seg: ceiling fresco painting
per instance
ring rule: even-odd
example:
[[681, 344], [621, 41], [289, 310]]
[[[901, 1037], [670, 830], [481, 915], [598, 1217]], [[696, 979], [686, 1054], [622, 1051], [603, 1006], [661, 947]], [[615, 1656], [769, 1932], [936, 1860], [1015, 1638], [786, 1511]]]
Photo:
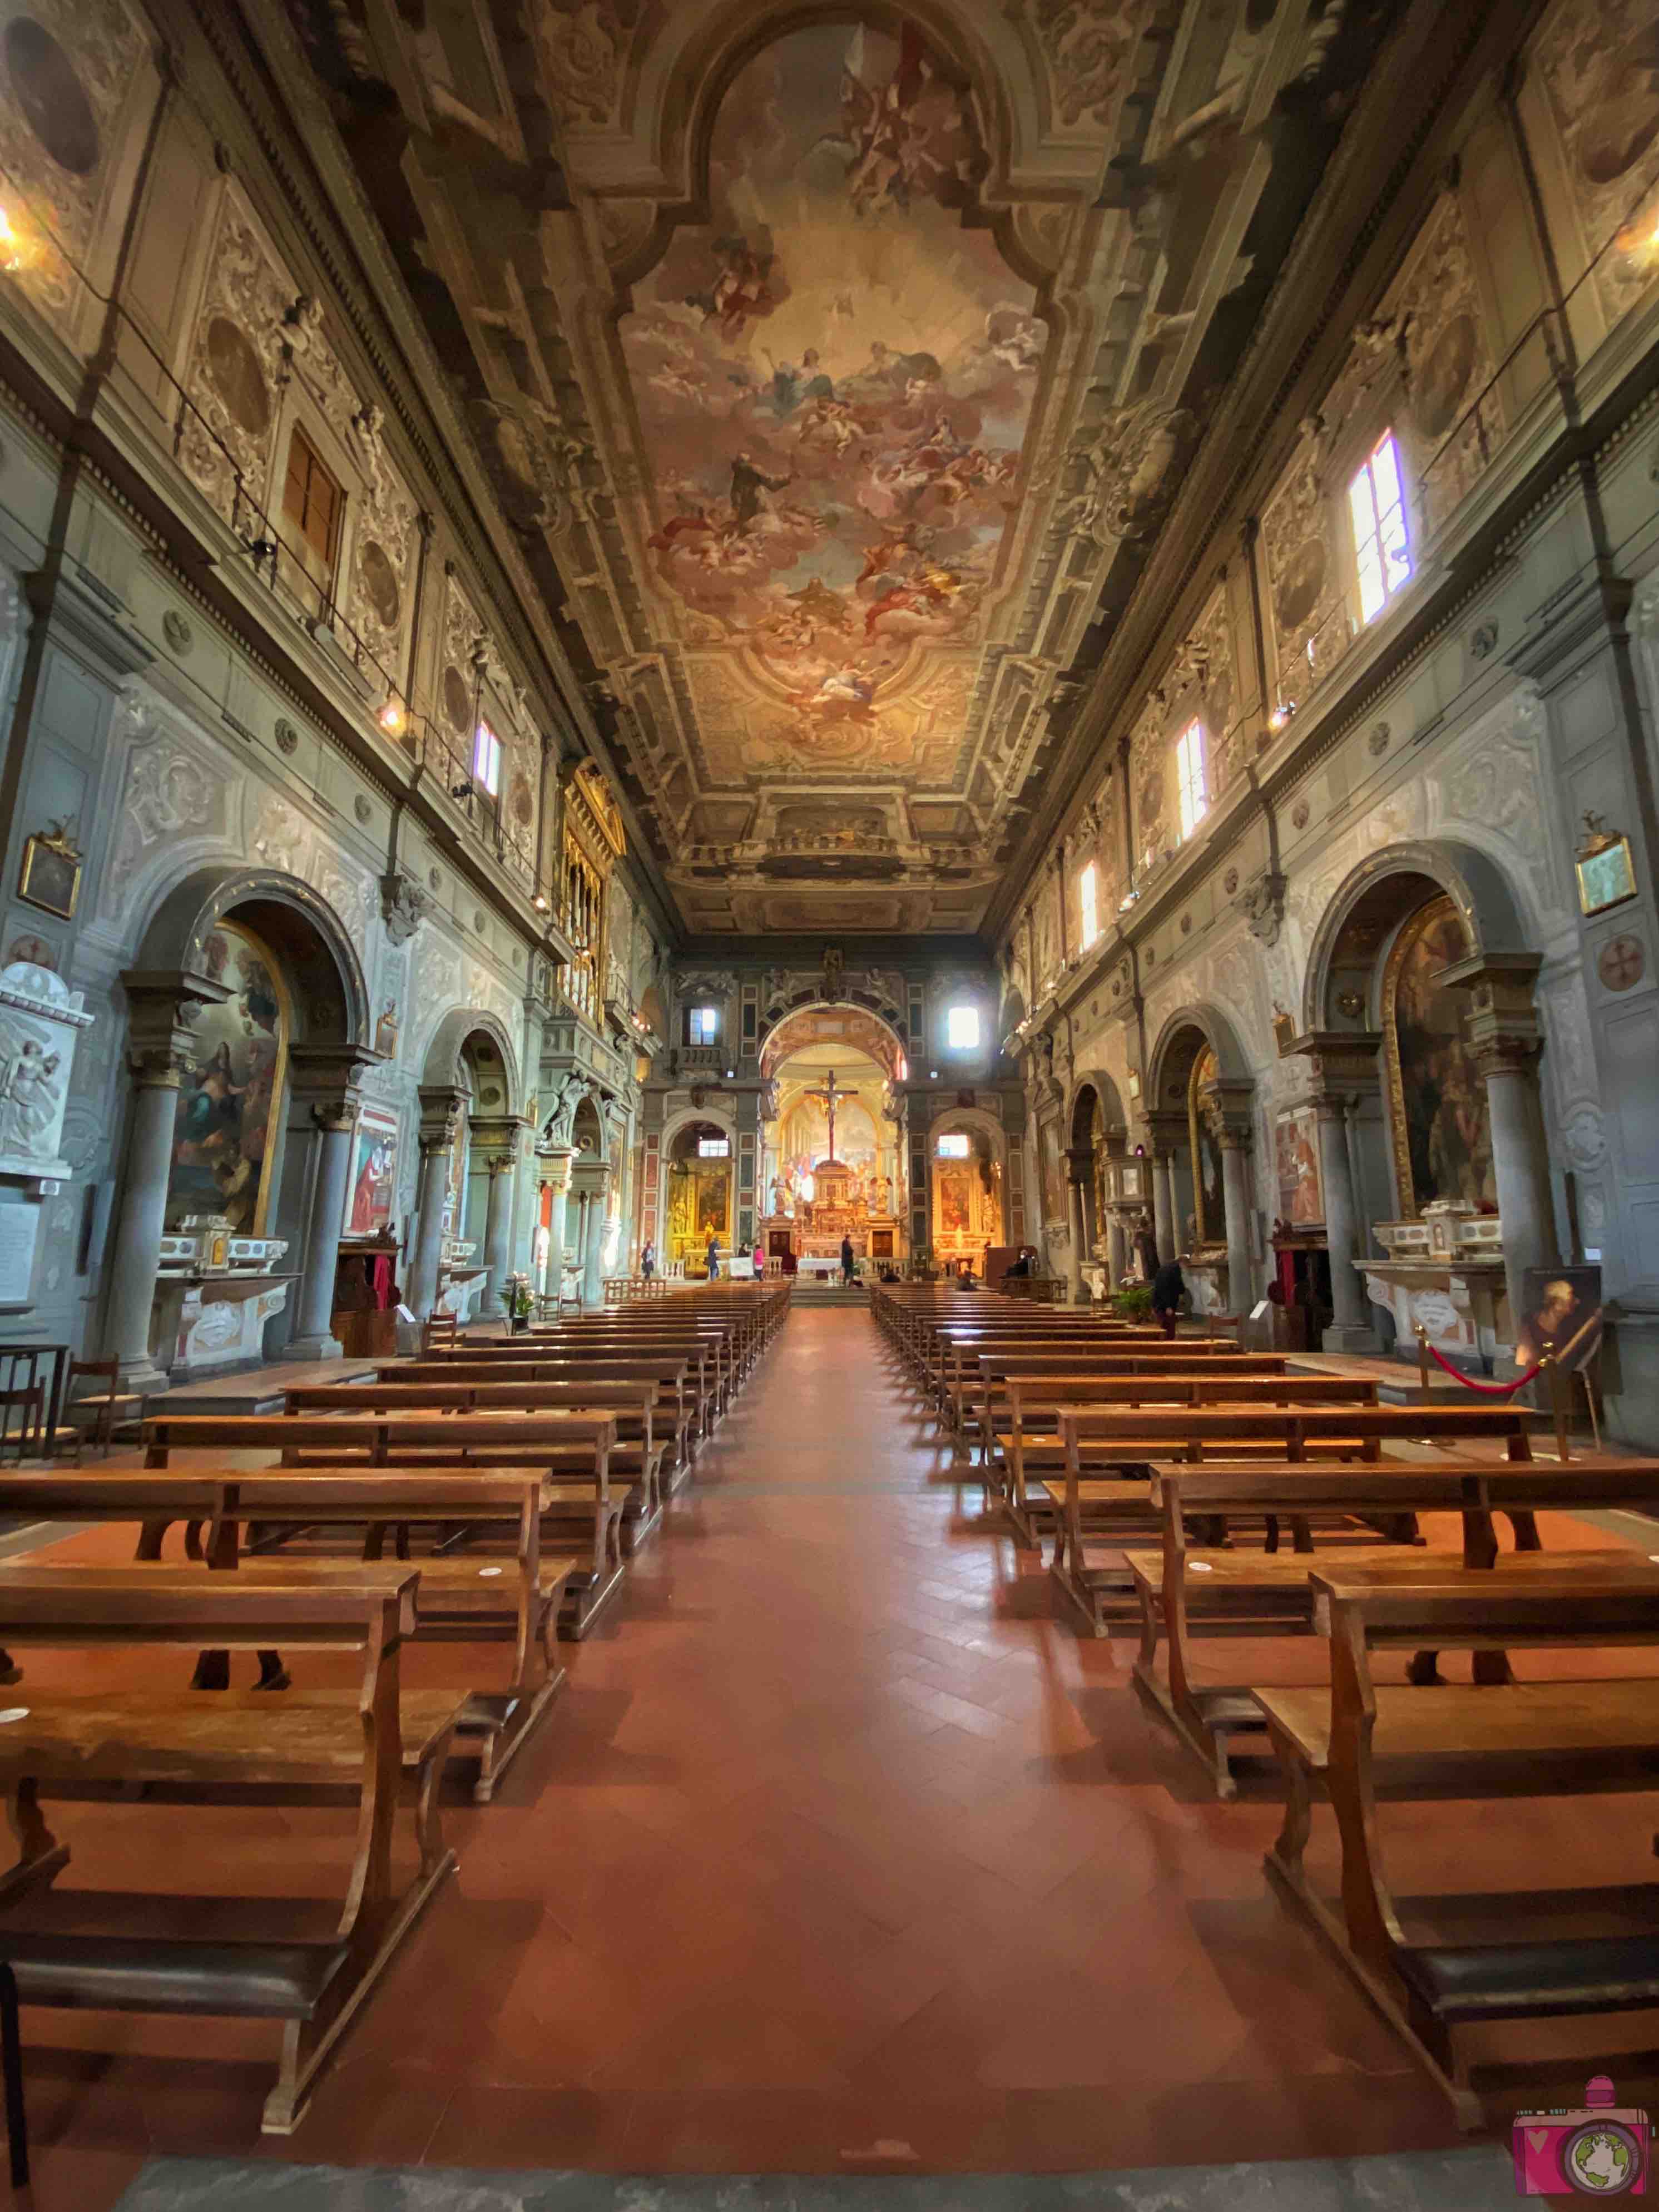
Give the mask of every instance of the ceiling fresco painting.
[[[677, 602], [708, 773], [722, 783], [768, 769], [875, 764], [935, 781], [962, 739], [960, 726], [937, 734], [926, 696], [945, 658], [970, 649], [1018, 498], [1022, 453], [1045, 343], [1033, 288], [1015, 277], [988, 230], [964, 230], [960, 210], [985, 167], [969, 112], [916, 30], [892, 39], [860, 26], [822, 25], [784, 37], [739, 72], [720, 103], [710, 152], [711, 222], [679, 230], [619, 329], [656, 511], [648, 539], [657, 585]], [[734, 716], [720, 688], [698, 684], [703, 653], [714, 653], [752, 694], [748, 714]]]
[[1394, 0], [452, 0], [443, 9], [289, 0], [307, 57], [489, 468], [521, 572], [543, 600], [647, 855], [688, 931], [971, 932], [1029, 854], [1048, 793], [1089, 738], [1089, 702], [1218, 396], [1233, 374], [1398, 3]]

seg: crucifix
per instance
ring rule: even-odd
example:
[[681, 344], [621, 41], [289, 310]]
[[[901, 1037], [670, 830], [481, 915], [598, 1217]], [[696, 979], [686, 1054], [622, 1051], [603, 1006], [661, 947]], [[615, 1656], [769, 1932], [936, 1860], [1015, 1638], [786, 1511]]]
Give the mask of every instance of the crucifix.
[[832, 1164], [835, 1160], [836, 1108], [837, 1098], [846, 1097], [846, 1089], [837, 1090], [835, 1073], [832, 1068], [828, 1072], [826, 1086], [820, 1090], [810, 1090], [802, 1094], [808, 1101], [825, 1105], [828, 1127], [828, 1158]]

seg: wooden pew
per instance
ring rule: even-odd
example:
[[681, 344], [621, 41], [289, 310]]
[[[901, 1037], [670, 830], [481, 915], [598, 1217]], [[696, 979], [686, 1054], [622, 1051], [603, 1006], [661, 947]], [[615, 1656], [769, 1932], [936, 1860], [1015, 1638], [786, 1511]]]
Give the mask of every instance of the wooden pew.
[[[1164, 1464], [1153, 1469], [1152, 1493], [1164, 1521], [1161, 1549], [1124, 1557], [1141, 1608], [1142, 1639], [1133, 1674], [1136, 1685], [1211, 1774], [1220, 1796], [1234, 1796], [1231, 1739], [1261, 1732], [1264, 1726], [1250, 1686], [1194, 1687], [1188, 1655], [1193, 1612], [1206, 1632], [1253, 1636], [1306, 1633], [1313, 1626], [1312, 1572], [1362, 1564], [1369, 1575], [1388, 1567], [1411, 1575], [1437, 1561], [1423, 1549], [1356, 1540], [1355, 1522], [1427, 1511], [1456, 1512], [1462, 1517], [1462, 1565], [1474, 1571], [1502, 1564], [1506, 1572], [1559, 1569], [1564, 1556], [1537, 1548], [1534, 1510], [1650, 1510], [1659, 1503], [1659, 1461], [1620, 1462], [1617, 1467], [1515, 1468], [1506, 1462], [1440, 1466], [1382, 1462], [1363, 1468]], [[1289, 1520], [1297, 1533], [1293, 1552], [1193, 1544], [1190, 1522]], [[1311, 1545], [1310, 1520], [1315, 1515], [1334, 1516], [1347, 1524], [1336, 1540], [1345, 1549]], [[1493, 1511], [1507, 1512], [1518, 1522], [1517, 1550], [1499, 1554], [1492, 1523]], [[1645, 1564], [1645, 1554], [1628, 1547], [1620, 1553], [1567, 1555], [1576, 1561]], [[1168, 1683], [1157, 1672], [1158, 1642], [1167, 1646]]]
[[[1659, 1941], [1650, 1883], [1617, 1892], [1524, 1891], [1525, 1919], [1517, 1929], [1516, 1893], [1435, 1899], [1415, 1916], [1434, 1931], [1427, 1940], [1409, 1936], [1383, 1865], [1378, 1807], [1381, 1796], [1541, 1794], [1616, 1788], [1650, 1791], [1659, 1786], [1659, 1683], [1653, 1677], [1427, 1686], [1376, 1682], [1373, 1654], [1432, 1646], [1483, 1654], [1532, 1647], [1649, 1648], [1659, 1643], [1659, 1569], [1648, 1560], [1611, 1575], [1579, 1568], [1563, 1553], [1559, 1574], [1474, 1573], [1455, 1567], [1407, 1581], [1328, 1567], [1314, 1575], [1315, 1623], [1330, 1643], [1330, 1688], [1256, 1692], [1285, 1781], [1285, 1821], [1264, 1864], [1279, 1893], [1305, 1917], [1447, 2094], [1462, 2128], [1480, 2128], [1485, 2117], [1456, 2030], [1469, 2024], [1659, 2008]], [[1307, 1875], [1304, 1856], [1316, 1791], [1331, 1802], [1343, 1847], [1340, 1910], [1327, 1903]]]
[[1006, 1404], [1006, 1383], [1012, 1377], [1061, 1382], [1144, 1375], [1195, 1375], [1223, 1376], [1274, 1376], [1286, 1373], [1285, 1356], [1279, 1353], [1239, 1353], [1232, 1348], [1180, 1342], [1078, 1352], [1065, 1347], [1051, 1352], [1034, 1352], [1024, 1346], [1016, 1350], [980, 1350], [972, 1357], [978, 1371], [978, 1413], [969, 1413], [969, 1378], [964, 1360], [961, 1442], [965, 1443], [977, 1431], [981, 1465], [990, 1462], [998, 1410]]
[[[377, 1466], [409, 1473], [461, 1467], [480, 1470], [526, 1466], [544, 1477], [543, 1533], [556, 1550], [580, 1549], [587, 1555], [568, 1579], [561, 1631], [580, 1641], [621, 1588], [625, 1571], [620, 1536], [622, 1499], [609, 1485], [609, 1458], [616, 1441], [616, 1415], [602, 1410], [518, 1414], [345, 1413], [329, 1418], [290, 1415], [217, 1417], [155, 1415], [145, 1421], [146, 1465], [167, 1468], [173, 1449], [210, 1450], [221, 1461], [225, 1451], [275, 1450], [283, 1467], [327, 1468], [350, 1474]], [[140, 1539], [140, 1558], [159, 1557], [163, 1528], [147, 1524]]]
[[597, 1376], [608, 1363], [673, 1358], [687, 1361], [690, 1372], [695, 1373], [699, 1436], [710, 1437], [732, 1395], [734, 1351], [731, 1339], [720, 1330], [665, 1329], [577, 1336], [546, 1332], [501, 1342], [465, 1343], [451, 1356], [470, 1366], [487, 1364], [509, 1373], [519, 1369], [564, 1362], [580, 1376], [591, 1372]]
[[[689, 1356], [659, 1353], [639, 1357], [540, 1359], [510, 1363], [463, 1359], [399, 1362], [380, 1370], [378, 1381], [395, 1384], [434, 1384], [459, 1389], [481, 1386], [506, 1392], [543, 1383], [572, 1386], [653, 1382], [657, 1389], [653, 1433], [659, 1431], [672, 1446], [665, 1458], [665, 1491], [670, 1496], [689, 1479], [702, 1423], [697, 1365]], [[514, 1402], [507, 1397], [479, 1402]]]
[[623, 1548], [631, 1555], [658, 1527], [663, 1514], [662, 1466], [666, 1440], [653, 1435], [658, 1406], [655, 1382], [520, 1382], [515, 1380], [480, 1384], [412, 1382], [399, 1377], [289, 1390], [285, 1410], [289, 1416], [330, 1418], [336, 1412], [536, 1413], [582, 1409], [615, 1413], [618, 1439], [610, 1450], [607, 1468], [611, 1483], [622, 1498]]
[[[36, 1522], [185, 1523], [186, 1559], [222, 1571], [252, 1562], [291, 1576], [349, 1580], [354, 1561], [286, 1558], [278, 1565], [247, 1549], [248, 1524], [271, 1521], [332, 1531], [365, 1529], [368, 1559], [379, 1560], [388, 1530], [397, 1533], [404, 1551], [409, 1525], [461, 1526], [493, 1541], [491, 1549], [423, 1555], [419, 1601], [411, 1632], [424, 1639], [513, 1642], [512, 1675], [504, 1691], [473, 1690], [465, 1699], [452, 1747], [456, 1756], [477, 1759], [474, 1799], [485, 1802], [566, 1680], [551, 1647], [566, 1588], [581, 1561], [541, 1550], [541, 1516], [548, 1485], [533, 1469], [442, 1470], [412, 1474], [361, 1468], [21, 1475], [0, 1480], [0, 1513]], [[204, 1652], [197, 1686], [215, 1690], [228, 1683], [222, 1653]], [[285, 1677], [269, 1671], [262, 1692], [285, 1687]]]
[[[1012, 1376], [1004, 1383], [1009, 1425], [993, 1439], [1005, 1474], [1000, 1498], [1019, 1542], [1034, 1549], [1059, 1510], [1043, 1483], [1063, 1475], [1067, 1459], [1059, 1423], [1062, 1407], [1121, 1413], [1131, 1425], [1126, 1441], [1133, 1441], [1133, 1418], [1143, 1408], [1335, 1408], [1376, 1406], [1376, 1384], [1370, 1379], [1326, 1375], [1239, 1375], [1231, 1364], [1212, 1371], [1208, 1364], [1190, 1372], [1172, 1362], [1131, 1376], [1091, 1375], [1079, 1381], [1063, 1375]], [[1327, 1446], [1332, 1454], [1354, 1440], [1337, 1437]], [[989, 1501], [996, 1462], [994, 1455], [986, 1477]], [[1258, 1449], [1276, 1453], [1279, 1446], [1270, 1437]]]
[[[347, 1651], [361, 1662], [359, 1688], [334, 1697], [228, 1697], [180, 1689], [70, 1693], [34, 1683], [0, 1732], [0, 1770], [20, 1857], [0, 1883], [8, 1913], [4, 1947], [25, 2005], [281, 2019], [284, 2032], [278, 2078], [264, 2109], [265, 2132], [291, 2133], [325, 2062], [455, 1860], [441, 1841], [435, 1783], [464, 1700], [456, 1693], [400, 1691], [398, 1651], [411, 1620], [418, 1577], [412, 1568], [358, 1567], [349, 1578], [319, 1579], [315, 1571], [272, 1566], [214, 1575], [199, 1569], [52, 1567], [24, 1559], [0, 1565], [0, 1636], [9, 1647], [266, 1646]], [[322, 1942], [245, 1935], [261, 1916], [292, 1925], [292, 1900], [213, 1898], [203, 1909], [216, 1923], [235, 1915], [237, 1940], [158, 1934], [154, 1895], [131, 1899], [108, 1890], [50, 1894], [70, 1855], [46, 1825], [40, 1793], [95, 1784], [160, 1787], [204, 1804], [257, 1789], [286, 1798], [318, 1789], [349, 1791], [356, 1804], [356, 1849], [331, 1936]], [[414, 1755], [418, 1869], [401, 1892], [393, 1887], [392, 1844], [401, 1773]], [[82, 1923], [90, 1912], [125, 1925], [89, 1933]], [[210, 1820], [198, 1832], [210, 1851]]]

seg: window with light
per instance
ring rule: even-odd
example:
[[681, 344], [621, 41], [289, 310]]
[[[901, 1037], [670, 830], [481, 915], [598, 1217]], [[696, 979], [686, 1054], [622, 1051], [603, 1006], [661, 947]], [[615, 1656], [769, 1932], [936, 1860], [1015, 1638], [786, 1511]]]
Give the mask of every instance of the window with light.
[[1349, 502], [1354, 537], [1362, 620], [1368, 624], [1411, 577], [1412, 568], [1397, 445], [1391, 431], [1383, 435], [1349, 484]]
[[687, 1042], [691, 1045], [712, 1045], [719, 1042], [720, 1024], [719, 1010], [714, 1006], [692, 1007], [688, 1013]]
[[969, 1157], [970, 1139], [965, 1132], [941, 1134], [936, 1141], [936, 1156], [942, 1159], [962, 1159]]
[[1084, 867], [1079, 877], [1079, 906], [1081, 945], [1085, 951], [1091, 946], [1100, 933], [1098, 907], [1098, 879], [1096, 864], [1091, 861]]
[[950, 1008], [947, 1017], [947, 1042], [949, 1048], [954, 1051], [975, 1050], [979, 1047], [981, 1040], [980, 1017], [978, 1008], [973, 1006], [958, 1006]]
[[491, 798], [498, 795], [501, 778], [501, 747], [500, 740], [487, 721], [481, 720], [476, 727], [473, 761], [473, 775], [476, 781]]
[[730, 1140], [725, 1138], [704, 1138], [698, 1140], [698, 1157], [708, 1158], [723, 1158], [730, 1157]]
[[1181, 836], [1184, 839], [1190, 836], [1207, 812], [1208, 800], [1205, 734], [1201, 723], [1194, 720], [1181, 735], [1176, 750]]

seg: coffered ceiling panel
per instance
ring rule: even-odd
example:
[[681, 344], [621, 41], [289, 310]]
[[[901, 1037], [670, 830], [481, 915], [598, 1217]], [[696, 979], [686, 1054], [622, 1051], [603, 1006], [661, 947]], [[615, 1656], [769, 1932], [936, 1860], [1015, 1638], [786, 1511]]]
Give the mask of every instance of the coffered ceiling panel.
[[356, 11], [349, 0], [293, 0], [307, 51], [474, 426], [684, 917], [697, 929], [963, 930], [977, 921], [1195, 444], [1205, 408], [1244, 339], [1383, 23], [1382, 0], [1305, 9], [1300, 0], [935, 0], [829, 8], [788, 0], [526, 0]]

